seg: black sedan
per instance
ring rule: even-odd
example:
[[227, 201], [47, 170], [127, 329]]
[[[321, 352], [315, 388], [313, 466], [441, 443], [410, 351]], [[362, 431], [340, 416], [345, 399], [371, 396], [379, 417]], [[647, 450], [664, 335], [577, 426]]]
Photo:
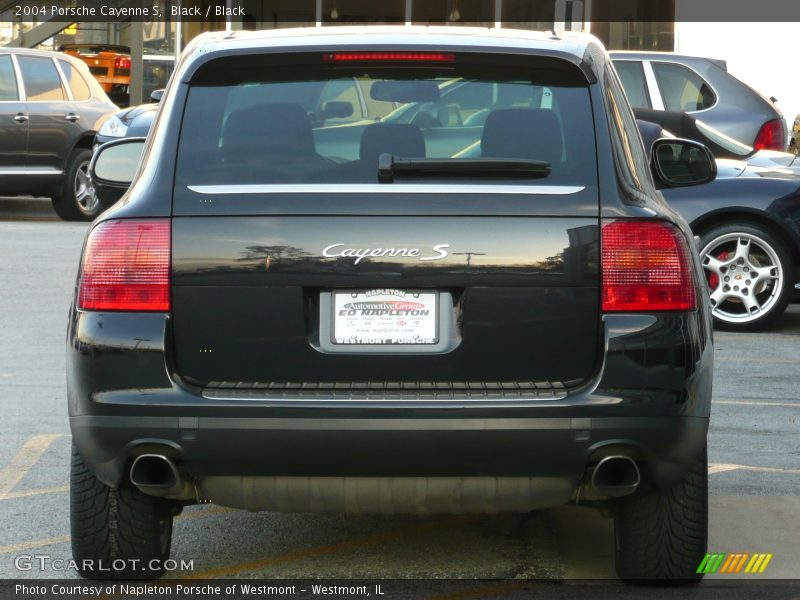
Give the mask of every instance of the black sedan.
[[154, 102], [126, 108], [119, 111], [106, 121], [97, 133], [96, 140], [97, 145], [125, 137], [145, 137], [149, 130], [158, 107], [158, 102], [164, 90], [157, 90], [150, 96]]
[[[718, 176], [713, 182], [692, 188], [680, 187], [661, 190], [664, 197], [687, 221], [700, 240], [699, 249], [709, 288], [715, 324], [723, 328], [737, 330], [760, 329], [774, 322], [784, 311], [799, 285], [800, 277], [800, 178], [793, 174], [792, 168], [783, 168], [763, 156], [762, 164], [773, 163], [773, 167], [751, 165], [752, 157], [748, 161], [717, 158]], [[672, 135], [659, 125], [639, 120], [639, 128], [646, 145], [658, 137]]]

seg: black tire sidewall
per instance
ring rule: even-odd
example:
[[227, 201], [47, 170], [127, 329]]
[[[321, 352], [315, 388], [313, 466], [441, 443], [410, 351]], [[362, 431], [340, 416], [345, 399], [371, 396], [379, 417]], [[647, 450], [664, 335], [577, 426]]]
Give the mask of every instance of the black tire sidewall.
[[[771, 231], [762, 225], [750, 222], [730, 222], [715, 226], [700, 233], [702, 251], [712, 240], [726, 234], [735, 233], [745, 233], [757, 236], [770, 246], [777, 256], [783, 273], [783, 285], [775, 302], [768, 312], [758, 318], [746, 323], [732, 323], [721, 319], [712, 313], [714, 320], [715, 327], [722, 330], [737, 331], [752, 331], [764, 329], [774, 323], [784, 312], [790, 300], [793, 283], [793, 262], [791, 254], [782, 241]], [[706, 280], [702, 284], [707, 285]]]

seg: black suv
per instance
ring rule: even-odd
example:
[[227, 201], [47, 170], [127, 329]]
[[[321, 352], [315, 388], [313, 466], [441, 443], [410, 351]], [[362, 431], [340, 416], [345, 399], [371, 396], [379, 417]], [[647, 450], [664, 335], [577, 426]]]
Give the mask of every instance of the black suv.
[[0, 53], [0, 195], [32, 194], [51, 197], [53, 206], [60, 217], [67, 220], [91, 220], [103, 210], [95, 195], [88, 173], [95, 135], [103, 122], [118, 110], [91, 75], [84, 62], [65, 54], [34, 50], [1, 48]]
[[[72, 549], [86, 576], [109, 576], [95, 565], [148, 564], [147, 575], [157, 574], [169, 553], [172, 519], [184, 505], [205, 501], [251, 510], [449, 513], [527, 511], [573, 502], [607, 508], [615, 513], [617, 569], [621, 577], [694, 580], [707, 547], [707, 441], [713, 356], [707, 294], [691, 233], [654, 187], [704, 182], [716, 176], [710, 153], [695, 141], [657, 140], [650, 166], [629, 106], [607, 55], [595, 38], [497, 30], [401, 27], [211, 34], [190, 43], [179, 62], [148, 139], [124, 139], [104, 145], [95, 156], [92, 173], [99, 186], [131, 189], [94, 224], [86, 240], [68, 334], [68, 396], [74, 447], [71, 494]], [[352, 80], [357, 80], [381, 122], [352, 116]], [[438, 102], [450, 86], [475, 81], [467, 93]], [[110, 574], [141, 577], [133, 567]]]

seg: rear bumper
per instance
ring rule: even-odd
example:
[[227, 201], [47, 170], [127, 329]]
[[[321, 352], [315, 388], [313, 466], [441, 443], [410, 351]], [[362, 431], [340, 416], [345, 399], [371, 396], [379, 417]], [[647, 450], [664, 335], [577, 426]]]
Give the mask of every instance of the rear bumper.
[[336, 397], [297, 401], [285, 398], [213, 399], [183, 384], [171, 368], [169, 316], [156, 314], [109, 314], [76, 312], [70, 324], [67, 358], [70, 422], [74, 442], [87, 464], [104, 483], [115, 486], [126, 476], [133, 456], [153, 452], [170, 456], [190, 480], [213, 487], [225, 478], [442, 478], [547, 478], [546, 505], [560, 504], [574, 496], [588, 467], [601, 456], [621, 452], [635, 458], [648, 478], [663, 487], [677, 480], [702, 452], [706, 442], [711, 393], [712, 351], [706, 313], [655, 316], [627, 315], [605, 316], [605, 358], [590, 381], [559, 398], [484, 398], [478, 401], [403, 399], [376, 401], [350, 400]]
[[652, 479], [663, 486], [672, 483], [695, 461], [705, 447], [708, 419], [700, 417], [654, 417], [544, 418], [518, 417], [474, 418], [460, 414], [449, 418], [393, 417], [378, 419], [349, 418], [189, 417], [149, 417], [77, 416], [70, 419], [73, 437], [81, 453], [102, 480], [116, 485], [133, 455], [157, 452], [173, 459], [190, 479], [200, 481], [209, 477], [309, 476], [324, 477], [544, 477], [568, 480], [571, 491], [578, 486], [589, 465], [603, 456], [620, 452], [630, 455], [645, 467]]

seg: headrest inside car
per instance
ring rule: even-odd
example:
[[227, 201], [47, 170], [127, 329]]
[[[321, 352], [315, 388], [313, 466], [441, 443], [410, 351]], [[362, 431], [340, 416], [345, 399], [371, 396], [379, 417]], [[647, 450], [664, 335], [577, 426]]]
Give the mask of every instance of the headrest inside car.
[[558, 119], [552, 110], [540, 109], [499, 109], [491, 112], [486, 120], [481, 141], [482, 156], [498, 158], [520, 158], [542, 160], [554, 164], [561, 161], [563, 150], [562, 134]]

